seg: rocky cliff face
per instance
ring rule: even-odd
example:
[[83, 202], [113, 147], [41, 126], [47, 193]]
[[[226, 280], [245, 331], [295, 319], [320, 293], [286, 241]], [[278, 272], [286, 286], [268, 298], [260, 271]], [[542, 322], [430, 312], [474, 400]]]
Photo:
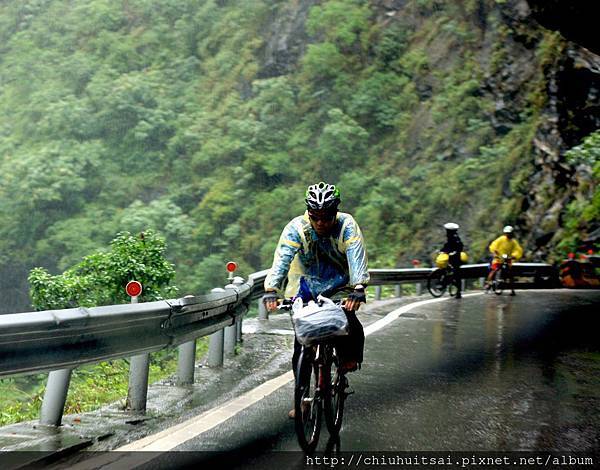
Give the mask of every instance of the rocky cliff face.
[[[600, 68], [599, 43], [595, 39], [590, 19], [594, 17], [590, 9], [590, 2], [572, 2], [555, 0], [547, 2], [536, 0], [521, 0], [507, 4], [505, 15], [508, 23], [516, 23], [534, 33], [545, 27], [561, 33], [560, 52], [544, 69], [546, 82], [544, 91], [546, 95], [545, 104], [541, 109], [539, 125], [532, 140], [533, 148], [533, 171], [530, 176], [528, 190], [524, 195], [520, 222], [529, 235], [526, 241], [534, 255], [543, 259], [561, 239], [564, 213], [568, 203], [576, 198], [590, 199], [592, 195], [591, 168], [584, 165], [575, 168], [566, 162], [564, 156], [565, 151], [580, 143], [587, 135], [600, 128]], [[595, 229], [592, 224], [588, 231]]]
[[284, 6], [281, 12], [273, 17], [268, 30], [264, 32], [265, 41], [261, 56], [262, 68], [259, 74], [259, 78], [267, 78], [292, 73], [296, 68], [298, 61], [305, 51], [309, 38], [306, 33], [305, 24], [310, 8], [317, 3], [317, 0], [295, 0]]
[[[594, 186], [591, 181], [591, 169], [583, 164], [576, 168], [566, 161], [564, 153], [600, 126], [600, 45], [596, 38], [590, 2], [561, 0], [474, 0], [467, 2], [454, 2], [478, 42], [475, 51], [463, 47], [445, 48], [444, 40], [428, 39], [431, 74], [414, 80], [423, 104], [436, 92], [436, 74], [450, 72], [459, 54], [474, 53], [483, 73], [478, 95], [494, 103], [487, 115], [497, 137], [506, 135], [527, 120], [531, 122], [530, 133], [525, 140], [523, 152], [530, 161], [519, 163], [519, 174], [505, 174], [502, 183], [502, 197], [514, 206], [511, 222], [516, 225], [532, 259], [545, 260], [561, 239], [564, 213], [569, 202], [576, 198], [590, 198]], [[292, 73], [306, 48], [307, 37], [304, 26], [309, 8], [319, 2], [307, 0], [292, 2], [274, 22], [266, 35], [262, 77]], [[447, 6], [442, 2], [431, 1], [413, 2], [406, 0], [376, 0], [371, 2], [375, 20], [382, 30], [400, 25], [418, 36], [431, 17]], [[417, 154], [423, 151], [424, 134], [419, 130], [431, 123], [430, 110], [424, 105], [415, 114], [413, 124], [415, 137], [408, 145], [408, 153]], [[469, 156], [460, 145], [448, 141], [447, 155]], [[587, 228], [592, 231], [596, 225]]]

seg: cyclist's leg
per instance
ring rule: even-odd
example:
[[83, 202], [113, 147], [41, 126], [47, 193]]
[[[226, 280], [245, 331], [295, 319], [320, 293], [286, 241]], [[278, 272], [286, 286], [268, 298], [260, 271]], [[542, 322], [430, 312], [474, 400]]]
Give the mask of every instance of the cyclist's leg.
[[[348, 358], [345, 360], [356, 361], [356, 366], [359, 367], [363, 360], [363, 354], [365, 338], [363, 326], [357, 317], [355, 312], [347, 312], [347, 316], [349, 324], [348, 347]], [[350, 369], [354, 369], [352, 366]]]
[[[295, 336], [294, 341], [294, 349], [292, 359], [292, 366], [295, 379], [297, 375], [298, 364], [302, 349], [302, 346], [297, 340]], [[294, 419], [295, 414], [295, 410], [293, 407], [288, 413], [288, 418]]]
[[453, 281], [455, 284], [457, 291], [455, 297], [457, 299], [461, 298], [461, 287], [460, 267], [461, 263], [460, 254], [456, 254], [451, 257], [450, 261], [453, 267], [452, 271], [453, 275]]
[[460, 299], [462, 296], [461, 287], [462, 289], [462, 284], [460, 276], [458, 273], [458, 271], [455, 271], [455, 275], [454, 280], [456, 286], [457, 292], [455, 296], [456, 299]]
[[490, 290], [492, 282], [500, 266], [496, 263], [492, 262], [490, 265], [490, 270], [487, 277], [484, 287], [485, 290], [488, 291]]

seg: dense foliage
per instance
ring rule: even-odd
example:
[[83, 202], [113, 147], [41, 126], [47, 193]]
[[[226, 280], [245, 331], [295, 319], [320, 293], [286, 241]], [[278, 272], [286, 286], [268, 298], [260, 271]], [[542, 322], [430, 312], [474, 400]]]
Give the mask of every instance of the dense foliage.
[[600, 219], [600, 131], [596, 131], [585, 139], [582, 144], [571, 149], [565, 154], [572, 164], [582, 166], [591, 170], [589, 176], [582, 185], [582, 196], [572, 201], [567, 208], [565, 216], [565, 235], [559, 246], [565, 251], [575, 252], [584, 244], [583, 235], [589, 232]]
[[[280, 18], [299, 18], [301, 10], [314, 2], [183, 0], [156, 2], [145, 0], [10, 0], [0, 3], [0, 276], [4, 298], [26, 292], [25, 275], [35, 265], [56, 273], [76, 264], [82, 257], [107, 245], [115, 232], [155, 230], [168, 240], [168, 259], [176, 265], [175, 281], [184, 294], [204, 291], [224, 283], [224, 262], [235, 258], [244, 274], [268, 267], [279, 232], [288, 219], [301, 212], [304, 187], [322, 179], [339, 184], [342, 190], [342, 209], [353, 212], [365, 233], [372, 267], [402, 265], [416, 257], [427, 263], [443, 237], [441, 224], [451, 219], [460, 224], [474, 261], [485, 256], [485, 246], [503, 224], [516, 222], [533, 168], [531, 143], [546, 101], [546, 70], [562, 52], [560, 36], [538, 29], [527, 32], [503, 20], [503, 1], [409, 0], [397, 17], [388, 16], [378, 3], [364, 0], [328, 0], [311, 6], [303, 29], [307, 35], [298, 52], [275, 57], [272, 46], [287, 34]], [[498, 98], [492, 92], [496, 78], [509, 69], [514, 48], [535, 49], [530, 75], [513, 98], [519, 111], [500, 121]], [[278, 62], [278, 72], [267, 72], [267, 62]]]

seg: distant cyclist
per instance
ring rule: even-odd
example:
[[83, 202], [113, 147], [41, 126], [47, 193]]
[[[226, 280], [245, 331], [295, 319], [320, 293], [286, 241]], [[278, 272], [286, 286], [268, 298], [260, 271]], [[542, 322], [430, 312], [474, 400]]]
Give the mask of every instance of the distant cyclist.
[[[514, 237], [514, 228], [508, 225], [503, 228], [503, 234], [492, 242], [489, 246], [489, 250], [493, 256], [491, 268], [484, 286], [486, 290], [489, 290], [491, 286], [491, 282], [496, 272], [502, 265], [502, 256], [507, 255], [511, 257], [510, 264], [511, 266], [513, 261], [517, 261], [523, 256], [523, 250], [520, 244]], [[512, 274], [511, 277], [511, 295], [515, 295], [512, 279]]]
[[460, 276], [461, 254], [463, 250], [463, 244], [458, 233], [459, 225], [455, 223], [450, 222], [443, 225], [445, 227], [447, 240], [440, 250], [440, 253], [446, 253], [449, 257], [448, 261], [454, 268], [454, 278], [456, 283], [457, 291], [455, 298], [460, 299], [461, 297], [461, 280]]
[[[321, 182], [308, 187], [305, 196], [307, 211], [302, 215], [294, 218], [285, 227], [280, 237], [274, 256], [273, 264], [265, 280], [263, 302], [268, 310], [276, 309], [278, 293], [288, 298], [301, 294], [304, 301], [315, 299], [320, 294], [324, 296], [331, 295], [336, 289], [347, 286], [352, 288], [344, 307], [347, 312], [349, 327], [349, 335], [339, 340], [338, 348], [343, 360], [343, 369], [350, 371], [357, 370], [363, 358], [364, 338], [363, 328], [355, 313], [361, 303], [366, 302], [365, 289], [370, 279], [367, 267], [367, 255], [361, 230], [352, 215], [337, 211], [341, 200], [339, 189], [333, 185]], [[295, 339], [292, 363], [295, 373], [302, 346]], [[301, 277], [310, 292], [299, 293]], [[288, 282], [284, 293], [282, 289], [286, 278]]]

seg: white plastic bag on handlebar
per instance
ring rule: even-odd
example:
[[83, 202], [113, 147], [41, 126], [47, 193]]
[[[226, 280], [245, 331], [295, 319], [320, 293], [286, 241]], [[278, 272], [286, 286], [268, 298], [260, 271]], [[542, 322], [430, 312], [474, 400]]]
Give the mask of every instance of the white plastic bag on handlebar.
[[292, 306], [293, 315], [292, 320], [298, 342], [305, 346], [340, 336], [348, 335], [348, 321], [346, 315], [341, 306], [327, 298], [319, 296], [317, 300], [322, 301], [322, 305], [313, 301], [309, 301], [307, 306], [303, 306], [303, 301], [299, 298], [295, 300]]

